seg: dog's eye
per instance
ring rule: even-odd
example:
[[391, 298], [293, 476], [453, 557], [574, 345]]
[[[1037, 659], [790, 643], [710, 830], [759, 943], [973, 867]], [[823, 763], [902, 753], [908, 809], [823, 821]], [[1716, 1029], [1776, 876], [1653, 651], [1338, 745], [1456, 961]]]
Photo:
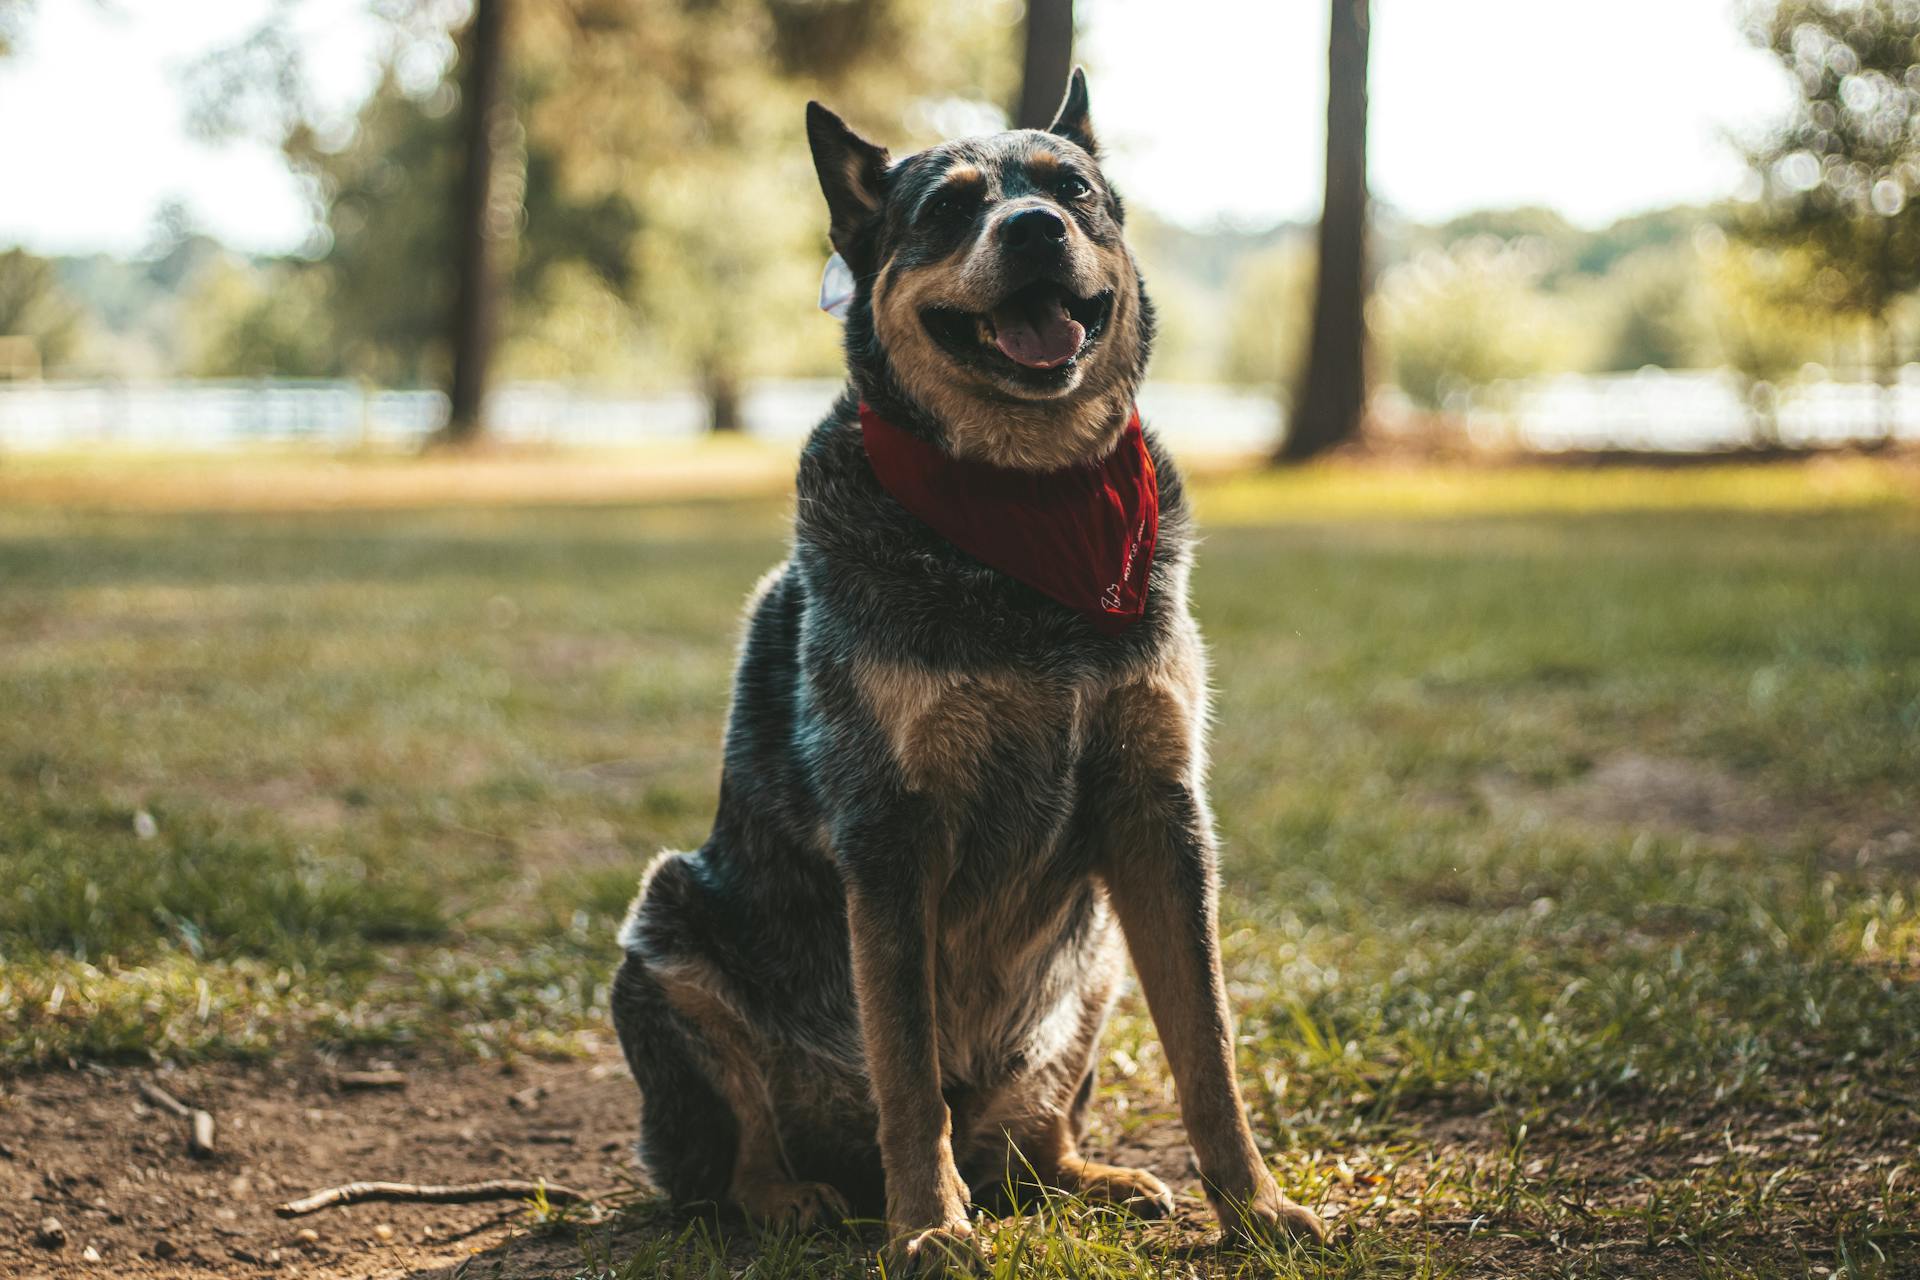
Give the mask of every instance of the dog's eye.
[[1091, 194], [1092, 186], [1078, 175], [1068, 175], [1060, 183], [1056, 190], [1061, 199], [1068, 201], [1077, 201]]
[[924, 209], [924, 217], [934, 221], [945, 221], [956, 217], [969, 209], [975, 198], [970, 192], [960, 191], [953, 191], [940, 194], [927, 203]]

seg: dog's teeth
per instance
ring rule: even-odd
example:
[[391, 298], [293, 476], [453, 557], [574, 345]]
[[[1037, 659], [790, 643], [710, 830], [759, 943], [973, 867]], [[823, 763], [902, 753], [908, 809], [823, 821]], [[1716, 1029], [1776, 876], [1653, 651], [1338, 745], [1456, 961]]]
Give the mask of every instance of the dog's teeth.
[[989, 319], [983, 315], [975, 315], [978, 340], [984, 344], [991, 345], [995, 337], [994, 329]]

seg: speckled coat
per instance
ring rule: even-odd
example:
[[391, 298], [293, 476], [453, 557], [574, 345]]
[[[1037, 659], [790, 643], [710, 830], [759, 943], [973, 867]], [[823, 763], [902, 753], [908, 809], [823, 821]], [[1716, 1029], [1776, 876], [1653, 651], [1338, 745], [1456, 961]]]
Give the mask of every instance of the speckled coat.
[[[1214, 846], [1203, 787], [1206, 671], [1186, 595], [1193, 540], [1181, 473], [1148, 429], [1161, 508], [1145, 617], [1116, 636], [945, 542], [882, 490], [864, 454], [856, 410], [864, 398], [895, 423], [957, 452], [953, 419], [929, 410], [878, 333], [888, 264], [913, 259], [915, 202], [958, 164], [988, 169], [1006, 199], [1038, 150], [1091, 164], [1083, 79], [1052, 134], [1017, 132], [932, 150], [893, 164], [824, 111], [813, 119], [815, 153], [835, 216], [834, 237], [860, 282], [847, 322], [849, 386], [802, 451], [792, 552], [753, 592], [738, 661], [715, 825], [700, 849], [654, 860], [624, 930], [612, 1012], [642, 1097], [640, 1157], [675, 1202], [729, 1204], [757, 1217], [807, 1220], [845, 1208], [885, 1216], [901, 1238], [966, 1236], [966, 1196], [1023, 1169], [1039, 1181], [1157, 1211], [1170, 1205], [1153, 1175], [1096, 1164], [1078, 1155], [1096, 1051], [1130, 941], [1209, 1187], [1228, 1218], [1304, 1230], [1255, 1153], [1238, 1097], [1214, 925]], [[1151, 342], [1152, 311], [1127, 254], [1126, 326], [1104, 358], [1098, 382], [1130, 402]], [[1111, 232], [1102, 251], [1124, 255], [1118, 202], [1107, 195]], [[833, 174], [865, 171], [871, 191], [836, 194]]]

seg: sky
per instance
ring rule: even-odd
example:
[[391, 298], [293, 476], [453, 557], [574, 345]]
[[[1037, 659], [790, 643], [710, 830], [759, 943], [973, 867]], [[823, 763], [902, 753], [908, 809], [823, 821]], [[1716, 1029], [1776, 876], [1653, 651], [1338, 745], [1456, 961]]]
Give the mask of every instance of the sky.
[[[1753, 134], [1788, 103], [1785, 74], [1741, 37], [1734, 0], [1374, 0], [1370, 93], [1370, 175], [1375, 196], [1424, 222], [1479, 208], [1543, 204], [1589, 226], [1652, 207], [1735, 195], [1744, 169], [1730, 138]], [[311, 211], [297, 183], [270, 147], [248, 141], [213, 145], [190, 136], [181, 75], [197, 56], [249, 32], [272, 0], [56, 0], [41, 4], [18, 54], [0, 65], [0, 246], [18, 242], [40, 252], [138, 252], [151, 238], [163, 202], [181, 202], [200, 226], [238, 248], [291, 251], [309, 238]], [[1081, 0], [1078, 57], [1089, 65], [1093, 114], [1116, 179], [1130, 199], [1184, 223], [1257, 226], [1316, 214], [1323, 162], [1327, 6], [1324, 0]], [[315, 88], [329, 105], [344, 112], [373, 85], [380, 37], [363, 0], [304, 0], [296, 7]]]

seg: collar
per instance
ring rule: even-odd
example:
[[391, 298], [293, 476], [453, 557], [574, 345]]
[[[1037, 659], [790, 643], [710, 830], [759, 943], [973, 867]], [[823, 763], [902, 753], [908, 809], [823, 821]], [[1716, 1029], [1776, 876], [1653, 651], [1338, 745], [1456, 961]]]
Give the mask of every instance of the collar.
[[1033, 472], [959, 458], [885, 420], [863, 402], [858, 408], [864, 448], [877, 480], [906, 510], [960, 550], [1079, 613], [1103, 633], [1117, 634], [1143, 615], [1148, 593], [1149, 568], [1157, 535], [1159, 502], [1156, 473], [1135, 408], [1115, 448], [1104, 460], [1048, 472]]

